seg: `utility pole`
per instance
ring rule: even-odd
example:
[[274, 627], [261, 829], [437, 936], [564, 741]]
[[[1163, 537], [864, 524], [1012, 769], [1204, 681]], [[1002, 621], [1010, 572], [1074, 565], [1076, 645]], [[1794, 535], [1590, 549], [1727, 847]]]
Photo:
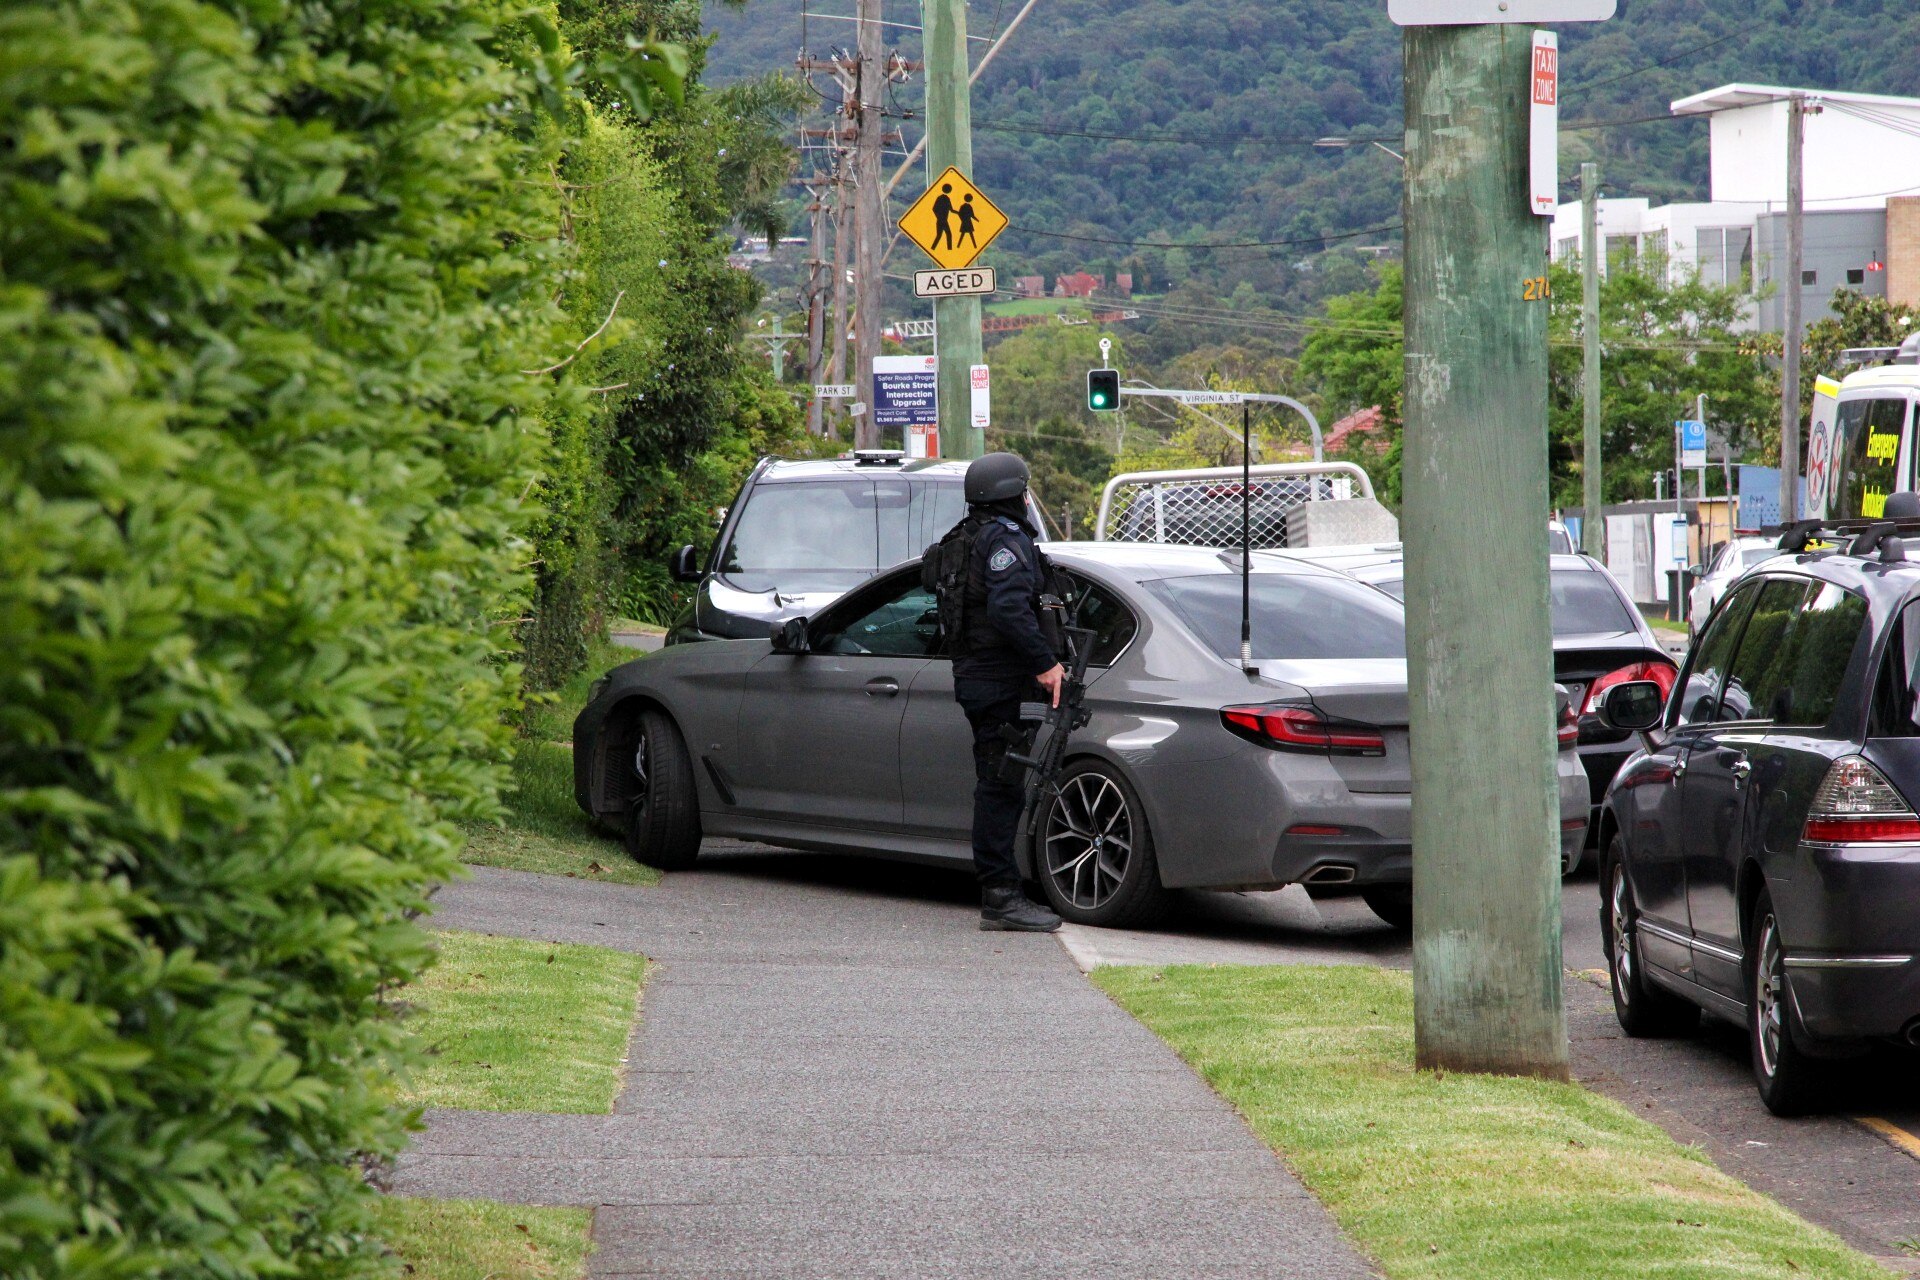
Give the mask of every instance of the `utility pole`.
[[858, 0], [858, 63], [853, 86], [858, 131], [855, 146], [855, 293], [856, 400], [869, 406], [855, 422], [855, 448], [877, 448], [881, 442], [872, 407], [874, 361], [880, 350], [884, 288], [882, 257], [885, 241], [885, 188], [881, 169], [884, 126], [881, 114], [889, 72], [884, 55], [883, 0]]
[[1582, 551], [1604, 562], [1605, 532], [1603, 502], [1599, 259], [1600, 251], [1597, 208], [1599, 194], [1598, 169], [1596, 163], [1581, 164], [1582, 242], [1583, 427], [1583, 492]]
[[[1538, 529], [1548, 506], [1548, 303], [1524, 285], [1546, 275], [1546, 236], [1529, 206], [1530, 27], [1519, 25], [1405, 27], [1406, 269], [1404, 535], [1413, 788], [1413, 951], [1417, 1063], [1420, 1067], [1568, 1078], [1567, 1032], [1562, 997], [1561, 913], [1547, 546]], [[1498, 619], [1499, 643], [1488, 643], [1488, 621]]]
[[[829, 382], [843, 384], [846, 380], [846, 360], [848, 264], [847, 248], [849, 232], [847, 185], [844, 179], [844, 155], [836, 159], [833, 220], [834, 242], [832, 265], [833, 272], [831, 358]], [[863, 392], [856, 388], [855, 403], [860, 401]]]
[[1788, 237], [1783, 326], [1783, 373], [1780, 458], [1781, 482], [1781, 521], [1790, 522], [1797, 518], [1801, 353], [1803, 337], [1802, 302], [1804, 243], [1804, 137], [1808, 106], [1806, 94], [1795, 92], [1789, 97], [1787, 148], [1787, 203]]
[[808, 430], [812, 436], [825, 435], [823, 401], [812, 393], [812, 386], [822, 381], [825, 329], [824, 233], [826, 210], [822, 179], [816, 177], [804, 180], [812, 199], [806, 209], [811, 219], [807, 285], [803, 291], [807, 313], [807, 381], [809, 385]]
[[[972, 159], [965, 0], [922, 0], [923, 32], [927, 81], [926, 108], [927, 173], [940, 175], [950, 165], [970, 179]], [[982, 305], [979, 296], [934, 298], [938, 426], [943, 453], [953, 458], [975, 459], [985, 452], [984, 431], [971, 423], [970, 367], [983, 362]]]

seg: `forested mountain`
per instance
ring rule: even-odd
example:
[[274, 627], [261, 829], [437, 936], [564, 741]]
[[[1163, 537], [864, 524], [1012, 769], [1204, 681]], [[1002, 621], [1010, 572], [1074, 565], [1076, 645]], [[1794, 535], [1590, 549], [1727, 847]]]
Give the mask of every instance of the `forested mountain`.
[[[1330, 151], [1310, 145], [1324, 135], [1376, 138], [1399, 149], [1401, 68], [1399, 32], [1387, 21], [1385, 0], [1041, 0], [974, 90], [976, 174], [1015, 223], [989, 255], [1001, 267], [1045, 272], [1130, 267], [1155, 291], [1194, 270], [1223, 294], [1244, 279], [1272, 298], [1298, 295], [1298, 264], [1335, 237], [1399, 222], [1399, 164], [1371, 144]], [[1648, 120], [1568, 133], [1562, 140], [1563, 175], [1574, 175], [1581, 159], [1599, 158], [1608, 192], [1666, 198], [1705, 198], [1708, 125], [1664, 118], [1670, 100], [1733, 80], [1920, 95], [1920, 7], [1907, 0], [1622, 0], [1614, 21], [1563, 27], [1563, 122]], [[849, 0], [753, 0], [741, 8], [711, 5], [707, 23], [723, 36], [710, 55], [709, 76], [717, 82], [792, 66], [803, 37], [817, 56], [855, 39]], [[969, 31], [990, 36], [1018, 10], [1020, 0], [971, 0]], [[1256, 248], [1160, 251], [1101, 241], [1300, 241]], [[909, 143], [920, 135], [918, 78], [893, 95]], [[917, 26], [918, 5], [889, 0], [887, 20]], [[894, 28], [894, 44], [915, 57], [918, 32]], [[1398, 233], [1381, 231], [1340, 243], [1394, 242]]]

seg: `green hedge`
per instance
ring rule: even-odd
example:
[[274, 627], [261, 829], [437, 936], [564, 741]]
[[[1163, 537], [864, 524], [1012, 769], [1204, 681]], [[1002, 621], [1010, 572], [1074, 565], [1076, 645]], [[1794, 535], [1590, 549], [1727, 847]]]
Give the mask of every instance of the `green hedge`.
[[0, 9], [0, 801], [0, 1276], [355, 1276], [379, 1268], [362, 1168], [399, 1147], [403, 1121], [384, 1091], [406, 1039], [380, 1001], [428, 958], [408, 915], [455, 865], [454, 819], [491, 813], [514, 678], [498, 651], [524, 605], [527, 503], [543, 448], [543, 380], [518, 372], [561, 358], [581, 336], [558, 310], [553, 192], [517, 179], [550, 163], [525, 87], [500, 61], [505, 8], [485, 0], [371, 0], [355, 5], [191, 0], [18, 0]]

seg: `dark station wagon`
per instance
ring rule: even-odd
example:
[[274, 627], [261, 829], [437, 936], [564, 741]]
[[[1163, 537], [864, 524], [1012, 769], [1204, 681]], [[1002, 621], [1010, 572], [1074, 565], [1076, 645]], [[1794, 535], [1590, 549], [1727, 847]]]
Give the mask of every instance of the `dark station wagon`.
[[[1766, 1105], [1786, 1115], [1823, 1105], [1830, 1062], [1864, 1053], [1876, 1040], [1920, 1044], [1920, 691], [1920, 562], [1906, 559], [1909, 542], [1920, 553], [1920, 521], [1788, 529], [1779, 557], [1752, 571], [1715, 608], [1669, 697], [1652, 681], [1628, 681], [1605, 691], [1599, 714], [1617, 729], [1643, 731], [1644, 747], [1618, 772], [1601, 810], [1601, 913], [1618, 1019], [1629, 1035], [1669, 1034], [1690, 1026], [1701, 1009], [1747, 1025], [1755, 1077]], [[1836, 545], [1809, 551], [1814, 534]]]

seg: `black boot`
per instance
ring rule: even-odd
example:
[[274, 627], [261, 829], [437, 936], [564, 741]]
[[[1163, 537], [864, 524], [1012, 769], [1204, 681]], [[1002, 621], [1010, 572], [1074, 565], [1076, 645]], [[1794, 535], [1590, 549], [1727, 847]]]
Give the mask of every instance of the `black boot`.
[[984, 931], [1009, 931], [1052, 932], [1060, 928], [1062, 920], [1050, 910], [1028, 899], [1018, 885], [992, 885], [983, 887], [980, 929]]

